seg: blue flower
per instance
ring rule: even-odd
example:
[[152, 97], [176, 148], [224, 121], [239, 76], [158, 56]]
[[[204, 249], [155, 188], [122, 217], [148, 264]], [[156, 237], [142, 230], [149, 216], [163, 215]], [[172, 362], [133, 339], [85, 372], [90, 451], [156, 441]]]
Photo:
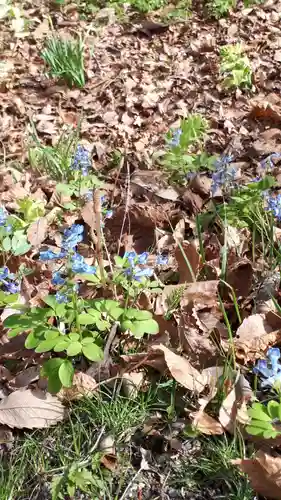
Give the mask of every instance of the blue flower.
[[272, 160], [277, 160], [281, 158], [281, 153], [273, 153], [267, 157], [263, 160], [262, 159], [261, 165], [260, 163], [262, 169], [273, 168], [275, 167], [274, 161]]
[[168, 263], [169, 258], [168, 255], [160, 254], [158, 256], [157, 254], [156, 263], [158, 265], [167, 265]]
[[2, 207], [0, 209], [0, 226], [4, 226], [6, 223], [8, 214], [7, 213], [6, 209]]
[[79, 242], [81, 242], [83, 239], [84, 226], [79, 224], [73, 224], [70, 228], [66, 229], [63, 234], [62, 247], [65, 250], [69, 250], [75, 248]]
[[92, 201], [93, 199], [93, 192], [94, 191], [91, 190], [87, 191], [87, 192], [83, 194], [83, 197], [86, 202]]
[[266, 198], [267, 204], [266, 210], [267, 210], [271, 211], [275, 218], [276, 216], [277, 220], [281, 220], [281, 194], [277, 194], [277, 196], [269, 196]]
[[13, 228], [11, 224], [9, 224], [5, 226], [5, 230], [7, 234], [10, 234], [11, 233]]
[[134, 266], [136, 267], [130, 267], [124, 270], [124, 273], [129, 277], [138, 281], [140, 281], [142, 277], [150, 277], [153, 275], [153, 271], [154, 272], [152, 268], [143, 268], [143, 269], [138, 266]]
[[127, 259], [131, 266], [135, 266], [137, 264], [144, 264], [148, 261], [147, 260], [149, 254], [148, 252], [144, 252], [140, 254], [138, 254], [134, 251], [130, 251], [132, 252], [125, 252], [124, 257], [125, 258]]
[[61, 259], [65, 257], [66, 256], [66, 252], [62, 252], [56, 253], [51, 250], [44, 250], [46, 251], [41, 251], [39, 255], [39, 259], [43, 261], [53, 260], [57, 259]]
[[16, 294], [20, 292], [20, 284], [17, 282], [9, 282], [11, 283], [7, 283], [5, 287], [5, 291], [12, 294]]
[[71, 261], [71, 269], [74, 273], [81, 274], [81, 273], [94, 274], [96, 273], [96, 267], [88, 265], [85, 261], [83, 256], [77, 253], [76, 253], [72, 256]]
[[62, 303], [66, 303], [68, 302], [68, 298], [67, 295], [61, 292], [57, 292], [55, 295], [55, 297], [57, 301], [60, 305]]
[[279, 362], [280, 356], [280, 348], [270, 348], [267, 352], [267, 360], [259, 360], [253, 370], [254, 373], [258, 374], [260, 373], [264, 378], [261, 384], [261, 388], [267, 387], [271, 387], [277, 382], [281, 382], [281, 363]]
[[169, 139], [169, 145], [173, 147], [178, 147], [180, 144], [180, 140], [182, 133], [182, 129], [179, 128], [172, 131], [172, 137], [170, 141]]
[[212, 176], [211, 194], [214, 195], [218, 189], [223, 189], [223, 188], [227, 189], [232, 186], [236, 175], [236, 170], [234, 167], [230, 167], [230, 163], [233, 161], [233, 157], [230, 155], [223, 155], [222, 157], [216, 160], [214, 164], [216, 169]]
[[75, 171], [80, 171], [84, 177], [88, 175], [89, 168], [91, 167], [91, 165], [90, 152], [82, 145], [78, 145], [75, 154], [70, 168]]
[[108, 219], [112, 218], [113, 214], [113, 210], [111, 209], [107, 210], [106, 210], [104, 218], [107, 219]]
[[65, 284], [65, 280], [62, 276], [60, 272], [54, 272], [52, 276], [52, 278], [51, 283], [56, 286], [59, 285], [63, 285]]
[[5, 267], [0, 269], [0, 283], [3, 290], [7, 293], [15, 294], [20, 292], [20, 284], [15, 274], [10, 272], [8, 268], [9, 267]]

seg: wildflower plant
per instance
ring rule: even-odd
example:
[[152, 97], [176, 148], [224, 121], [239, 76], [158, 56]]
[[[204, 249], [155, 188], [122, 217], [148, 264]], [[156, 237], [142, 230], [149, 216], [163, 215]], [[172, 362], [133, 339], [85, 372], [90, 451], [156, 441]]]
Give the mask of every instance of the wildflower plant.
[[[158, 333], [159, 328], [150, 311], [139, 310], [133, 306], [136, 298], [142, 289], [148, 286], [148, 281], [154, 273], [153, 269], [145, 265], [148, 257], [148, 253], [137, 254], [133, 252], [126, 253], [123, 257], [115, 257], [116, 264], [112, 274], [104, 273], [110, 289], [110, 283], [117, 285], [124, 291], [125, 299], [120, 301], [109, 299], [84, 299], [79, 294], [79, 284], [84, 281], [92, 285], [102, 286], [101, 274], [99, 267], [87, 263], [84, 258], [77, 250], [77, 246], [84, 238], [84, 227], [79, 224], [74, 224], [69, 228], [65, 229], [62, 236], [61, 250], [57, 253], [49, 249], [40, 251], [39, 260], [46, 262], [51, 261], [58, 262], [58, 268], [53, 271], [52, 284], [54, 293], [48, 295], [44, 298], [45, 308], [32, 307], [19, 314], [10, 315], [4, 322], [4, 326], [9, 329], [9, 338], [25, 332], [29, 333], [24, 345], [28, 349], [34, 349], [36, 353], [51, 352], [53, 356], [43, 364], [42, 375], [48, 378], [48, 387], [51, 392], [58, 392], [62, 386], [71, 387], [73, 378], [75, 361], [76, 356], [82, 356], [91, 361], [100, 361], [103, 357], [103, 348], [106, 335], [115, 322], [121, 332], [128, 332], [136, 338], [140, 338], [147, 334], [154, 334]], [[56, 357], [57, 353], [64, 353], [65, 357]], [[155, 287], [155, 283], [151, 282], [150, 287]]]
[[64, 80], [70, 87], [75, 86], [82, 88], [85, 84], [84, 55], [84, 43], [80, 35], [76, 40], [65, 39], [56, 35], [52, 35], [47, 41], [44, 49], [42, 53], [42, 57], [47, 65], [50, 76]]
[[241, 88], [252, 89], [252, 71], [250, 62], [247, 56], [243, 53], [243, 49], [241, 44], [237, 44], [235, 45], [227, 45], [221, 48], [220, 55], [220, 72], [222, 79], [223, 86], [227, 89], [234, 88]]
[[207, 4], [208, 10], [211, 15], [217, 19], [219, 19], [222, 17], [227, 16], [231, 8], [232, 9], [236, 4], [236, 0], [209, 0]]
[[181, 120], [180, 127], [176, 129], [171, 129], [166, 136], [166, 152], [161, 160], [161, 164], [170, 175], [170, 180], [183, 184], [188, 182], [190, 174], [201, 169], [212, 169], [214, 158], [201, 151], [201, 148], [206, 138], [208, 130], [208, 123], [202, 115], [194, 113]]
[[258, 403], [254, 403], [248, 411], [249, 416], [251, 420], [246, 428], [247, 433], [265, 438], [275, 438], [281, 435], [281, 431], [279, 429], [281, 421], [281, 365], [280, 360], [281, 354], [279, 348], [270, 348], [267, 352], [267, 359], [263, 359], [259, 360], [253, 370], [256, 376], [261, 376], [262, 380], [260, 384], [261, 389], [269, 388], [271, 389], [275, 389], [279, 398], [279, 401], [271, 400], [266, 404]]
[[223, 156], [215, 160], [214, 165], [215, 170], [212, 175], [211, 194], [213, 197], [219, 189], [223, 194], [229, 193], [231, 189], [235, 186], [236, 169], [230, 165], [233, 160], [233, 155], [223, 155]]

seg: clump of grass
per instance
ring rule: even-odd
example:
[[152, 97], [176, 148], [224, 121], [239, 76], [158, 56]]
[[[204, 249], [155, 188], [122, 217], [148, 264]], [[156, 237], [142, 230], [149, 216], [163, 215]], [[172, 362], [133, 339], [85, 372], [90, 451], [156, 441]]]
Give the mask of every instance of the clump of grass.
[[47, 40], [46, 45], [41, 55], [49, 69], [48, 71], [51, 77], [62, 79], [70, 86], [84, 87], [85, 83], [84, 58], [84, 43], [80, 35], [76, 40], [65, 39], [59, 36], [54, 35]]
[[170, 480], [172, 486], [178, 488], [185, 488], [190, 491], [191, 490], [203, 497], [205, 492], [210, 488], [222, 493], [218, 498], [227, 498], [233, 500], [253, 500], [254, 493], [247, 478], [232, 464], [232, 460], [236, 459], [243, 454], [238, 438], [229, 441], [227, 437], [222, 438], [204, 439], [201, 443], [201, 447], [200, 452], [187, 463], [186, 459], [181, 460], [180, 463], [175, 464], [172, 468]]
[[[69, 420], [53, 428], [32, 433], [27, 433], [17, 439], [13, 449], [0, 462], [1, 499], [50, 498], [52, 489], [52, 499], [57, 500], [72, 497], [83, 492], [87, 494], [86, 498], [97, 498], [101, 499], [118, 498], [121, 490], [125, 488], [124, 482], [129, 480], [134, 474], [130, 461], [128, 451], [124, 450], [127, 439], [135, 431], [136, 427], [141, 425], [148, 416], [155, 401], [155, 394], [151, 391], [147, 394], [141, 394], [134, 398], [128, 398], [121, 394], [120, 385], [116, 386], [113, 392], [105, 391], [98, 393], [91, 399], [86, 398], [72, 406]], [[101, 458], [104, 453], [99, 446], [100, 441], [108, 436], [112, 437], [117, 451], [118, 459], [118, 467], [115, 472], [111, 473], [101, 466]]]
[[237, 44], [233, 45], [227, 45], [221, 48], [220, 55], [220, 73], [222, 77], [223, 81], [222, 80], [223, 85], [226, 89], [235, 88], [246, 88], [250, 89], [252, 86], [252, 71], [250, 62], [248, 57], [243, 53], [243, 49], [241, 44]]
[[77, 129], [73, 130], [68, 129], [62, 132], [56, 144], [52, 146], [47, 146], [40, 141], [37, 135], [35, 128], [33, 126], [33, 132], [32, 136], [33, 142], [32, 146], [28, 149], [29, 162], [32, 168], [38, 171], [42, 175], [46, 174], [56, 181], [67, 181], [70, 173], [71, 160], [77, 146], [79, 133], [79, 126]]
[[210, 0], [207, 4], [208, 10], [211, 15], [217, 19], [219, 19], [222, 17], [227, 16], [231, 8], [232, 9], [236, 4], [236, 0]]

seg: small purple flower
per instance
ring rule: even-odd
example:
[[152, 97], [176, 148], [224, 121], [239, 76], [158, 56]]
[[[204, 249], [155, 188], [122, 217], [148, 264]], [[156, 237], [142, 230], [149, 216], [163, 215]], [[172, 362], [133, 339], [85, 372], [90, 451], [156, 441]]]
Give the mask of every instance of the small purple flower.
[[69, 250], [75, 248], [79, 242], [81, 242], [83, 239], [84, 226], [79, 224], [73, 224], [70, 228], [66, 229], [63, 234], [62, 247], [65, 250]]
[[68, 298], [67, 295], [61, 292], [57, 292], [55, 295], [56, 300], [59, 304], [63, 303], [67, 303], [68, 302]]
[[281, 153], [272, 153], [272, 154], [268, 156], [263, 160], [262, 160], [260, 164], [262, 169], [266, 170], [268, 168], [273, 168], [275, 167], [274, 160], [277, 160], [281, 158]]
[[281, 220], [281, 194], [277, 194], [277, 196], [269, 196], [266, 198], [267, 204], [266, 210], [267, 210], [271, 211], [275, 218], [276, 216], [277, 220]]
[[60, 285], [64, 285], [65, 283], [65, 278], [63, 278], [60, 272], [54, 272], [52, 276], [52, 278], [51, 283], [56, 286]]
[[156, 261], [156, 265], [167, 265], [168, 263], [169, 257], [168, 255], [160, 254], [158, 255], [157, 256]]
[[7, 234], [11, 234], [13, 228], [11, 224], [9, 224], [5, 226], [5, 230]]
[[70, 168], [75, 171], [79, 171], [81, 172], [83, 176], [87, 176], [89, 170], [91, 166], [90, 152], [82, 145], [78, 145], [75, 154]]
[[83, 197], [86, 202], [92, 201], [93, 199], [93, 192], [94, 191], [91, 190], [87, 191], [87, 192], [83, 194]]
[[20, 292], [20, 284], [17, 282], [9, 282], [11, 283], [7, 283], [5, 287], [5, 291], [12, 294], [16, 294]]
[[172, 137], [170, 141], [169, 139], [169, 145], [173, 147], [178, 147], [180, 144], [180, 139], [182, 134], [182, 130], [183, 129], [179, 128], [172, 131]]
[[272, 387], [277, 382], [281, 382], [281, 363], [279, 362], [280, 356], [280, 348], [270, 348], [267, 352], [267, 360], [259, 360], [253, 370], [254, 373], [259, 374], [259, 373], [265, 378], [261, 383], [261, 388], [268, 387]]
[[125, 252], [124, 257], [125, 258], [127, 259], [131, 266], [135, 265], [135, 263], [137, 256], [136, 252], [132, 251], [130, 252]]
[[4, 226], [6, 223], [8, 214], [5, 208], [1, 207], [0, 210], [0, 226]]
[[60, 251], [62, 252], [56, 253], [51, 250], [44, 250], [46, 251], [41, 251], [39, 255], [39, 260], [45, 261], [52, 260], [61, 259], [65, 257], [66, 256], [66, 252]]
[[213, 197], [218, 189], [228, 189], [233, 186], [233, 182], [235, 178], [236, 174], [236, 170], [234, 167], [230, 167], [230, 163], [233, 161], [233, 157], [230, 155], [223, 155], [222, 157], [216, 160], [214, 164], [216, 169], [212, 176], [211, 193]]
[[137, 256], [138, 260], [137, 261], [138, 264], [145, 264], [147, 261], [147, 257], [148, 259], [149, 254], [148, 252], [144, 252], [138, 255]]

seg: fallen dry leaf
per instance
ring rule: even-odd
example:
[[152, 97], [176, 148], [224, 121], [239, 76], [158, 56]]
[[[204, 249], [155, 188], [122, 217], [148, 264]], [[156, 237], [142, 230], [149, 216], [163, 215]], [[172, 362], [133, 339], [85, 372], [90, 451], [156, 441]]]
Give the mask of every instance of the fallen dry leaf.
[[199, 431], [204, 434], [211, 435], [220, 435], [224, 433], [224, 430], [222, 426], [219, 422], [209, 415], [203, 411], [199, 411], [191, 415], [193, 420], [192, 423], [195, 428]]
[[39, 246], [46, 238], [48, 229], [48, 222], [46, 218], [42, 217], [41, 217], [30, 225], [27, 231], [27, 236], [28, 240], [35, 248]]
[[195, 240], [190, 243], [185, 241], [181, 243], [181, 246], [177, 247], [175, 253], [175, 258], [177, 262], [178, 266], [179, 276], [179, 284], [187, 283], [195, 281], [196, 276], [198, 271], [200, 260], [200, 255], [198, 251], [196, 242]]
[[247, 412], [247, 405], [246, 403], [249, 399], [248, 391], [246, 397], [244, 398], [242, 393], [243, 389], [243, 380], [240, 384], [239, 379], [241, 375], [239, 375], [236, 380], [236, 383], [223, 402], [221, 407], [219, 411], [219, 420], [222, 426], [230, 433], [234, 433], [238, 423], [245, 426], [250, 419]]
[[232, 463], [239, 466], [242, 471], [247, 474], [254, 490], [267, 498], [279, 500], [281, 499], [281, 456], [273, 456], [268, 454], [261, 450], [260, 449], [253, 459], [241, 459], [233, 460]]
[[37, 365], [36, 366], [32, 366], [18, 373], [14, 378], [9, 381], [9, 385], [12, 389], [19, 388], [28, 387], [30, 383], [31, 383], [39, 379], [40, 373], [40, 367], [41, 366]]
[[204, 378], [200, 372], [193, 367], [186, 358], [183, 357], [176, 354], [166, 347], [161, 344], [156, 346], [152, 346], [152, 349], [163, 351], [164, 355], [165, 361], [170, 372], [174, 379], [187, 389], [200, 393], [204, 390], [205, 384]]
[[64, 419], [64, 409], [60, 401], [54, 396], [38, 391], [33, 391], [29, 390], [20, 390], [12, 393], [0, 402], [0, 423], [12, 428], [16, 428], [20, 429], [25, 428], [31, 429], [36, 428], [46, 428]]
[[234, 290], [237, 298], [242, 297], [247, 297], [252, 287], [253, 271], [252, 264], [248, 260], [244, 259], [245, 260], [241, 260], [229, 267], [227, 274], [226, 281]]
[[86, 373], [82, 372], [75, 372], [73, 379], [73, 383], [72, 387], [68, 388], [62, 388], [57, 395], [58, 399], [62, 401], [72, 401], [81, 399], [83, 397], [91, 397], [97, 388], [97, 383], [93, 377]]
[[236, 337], [234, 341], [236, 350], [237, 357], [247, 360], [253, 360], [259, 358], [266, 350], [269, 346], [275, 344], [281, 336], [281, 330], [274, 330], [266, 320], [266, 314], [254, 314], [244, 319], [242, 323], [238, 328], [236, 333]]

